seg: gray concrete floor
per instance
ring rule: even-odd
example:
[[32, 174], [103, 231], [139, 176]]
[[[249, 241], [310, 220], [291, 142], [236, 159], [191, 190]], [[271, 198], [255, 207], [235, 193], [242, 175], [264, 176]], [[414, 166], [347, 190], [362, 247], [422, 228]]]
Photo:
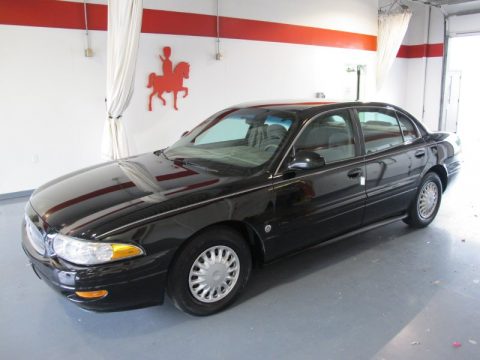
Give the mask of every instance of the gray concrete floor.
[[[116, 313], [90, 313], [77, 308], [55, 293], [34, 275], [20, 246], [20, 225], [26, 199], [0, 202], [0, 359], [111, 359], [373, 359], [480, 359], [480, 244], [478, 176], [467, 165], [458, 180], [446, 193], [436, 221], [427, 229], [413, 231], [400, 222], [321, 248], [313, 249], [254, 272], [247, 291], [233, 307], [217, 315], [205, 318], [192, 317], [176, 310], [168, 300], [164, 306]], [[456, 340], [463, 345], [459, 348], [451, 346]]]

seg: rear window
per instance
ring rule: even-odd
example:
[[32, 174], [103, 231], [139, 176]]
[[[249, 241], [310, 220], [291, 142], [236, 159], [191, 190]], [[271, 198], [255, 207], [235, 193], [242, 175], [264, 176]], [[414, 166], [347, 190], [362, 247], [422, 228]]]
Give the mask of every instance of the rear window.
[[401, 113], [397, 112], [397, 114], [400, 124], [404, 139], [405, 142], [410, 142], [418, 138], [419, 137], [416, 129], [414, 125], [411, 120]]

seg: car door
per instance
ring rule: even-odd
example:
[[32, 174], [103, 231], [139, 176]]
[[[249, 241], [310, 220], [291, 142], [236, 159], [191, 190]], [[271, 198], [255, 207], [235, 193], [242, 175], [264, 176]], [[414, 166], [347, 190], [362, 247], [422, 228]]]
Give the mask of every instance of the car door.
[[427, 153], [424, 141], [412, 121], [407, 118], [404, 114], [398, 113], [393, 109], [380, 107], [375, 108], [357, 107], [357, 115], [364, 141], [366, 172], [366, 189], [367, 199], [364, 220], [365, 225], [404, 213], [414, 197], [424, 167], [427, 161]]
[[[271, 223], [271, 231], [265, 241], [266, 253], [273, 258], [293, 250], [326, 240], [340, 234], [361, 226], [366, 196], [363, 184], [365, 169], [360, 144], [360, 139], [357, 125], [353, 120], [353, 113], [349, 109], [330, 112], [309, 120], [300, 131], [274, 177], [274, 193], [275, 203], [274, 218]], [[325, 160], [325, 167], [309, 170], [290, 170], [288, 165], [295, 153], [300, 151], [312, 151], [322, 156]]]

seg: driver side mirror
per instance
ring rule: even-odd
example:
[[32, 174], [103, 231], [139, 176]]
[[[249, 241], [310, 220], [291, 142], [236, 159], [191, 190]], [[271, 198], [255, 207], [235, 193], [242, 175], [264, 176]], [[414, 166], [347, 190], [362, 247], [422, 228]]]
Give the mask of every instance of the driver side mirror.
[[325, 166], [325, 158], [318, 154], [314, 152], [308, 151], [298, 151], [295, 155], [293, 159], [288, 165], [288, 169], [293, 170], [306, 170], [317, 169]]

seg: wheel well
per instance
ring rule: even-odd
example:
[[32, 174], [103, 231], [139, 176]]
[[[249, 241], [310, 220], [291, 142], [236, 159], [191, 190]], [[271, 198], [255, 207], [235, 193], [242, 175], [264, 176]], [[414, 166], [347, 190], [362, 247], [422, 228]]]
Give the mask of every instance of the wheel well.
[[196, 236], [200, 234], [213, 228], [221, 226], [224, 227], [228, 227], [232, 229], [241, 235], [247, 242], [250, 248], [252, 256], [252, 262], [254, 266], [258, 266], [264, 262], [264, 256], [263, 245], [261, 241], [259, 236], [254, 229], [247, 224], [243, 222], [239, 221], [234, 221], [230, 220], [212, 224], [198, 231], [193, 234], [176, 250], [169, 267], [173, 264], [178, 255], [187, 243], [188, 243]]
[[435, 165], [428, 171], [436, 173], [439, 176], [442, 183], [442, 190], [445, 191], [446, 187], [447, 189], [448, 181], [448, 175], [446, 169], [441, 165]]
[[206, 228], [202, 229], [202, 231], [207, 230], [210, 228], [218, 226], [224, 226], [229, 227], [233, 229], [240, 234], [246, 240], [250, 247], [252, 256], [252, 261], [255, 266], [262, 264], [264, 260], [264, 249], [263, 245], [259, 236], [253, 228], [244, 222], [231, 220], [218, 223], [211, 225]]

